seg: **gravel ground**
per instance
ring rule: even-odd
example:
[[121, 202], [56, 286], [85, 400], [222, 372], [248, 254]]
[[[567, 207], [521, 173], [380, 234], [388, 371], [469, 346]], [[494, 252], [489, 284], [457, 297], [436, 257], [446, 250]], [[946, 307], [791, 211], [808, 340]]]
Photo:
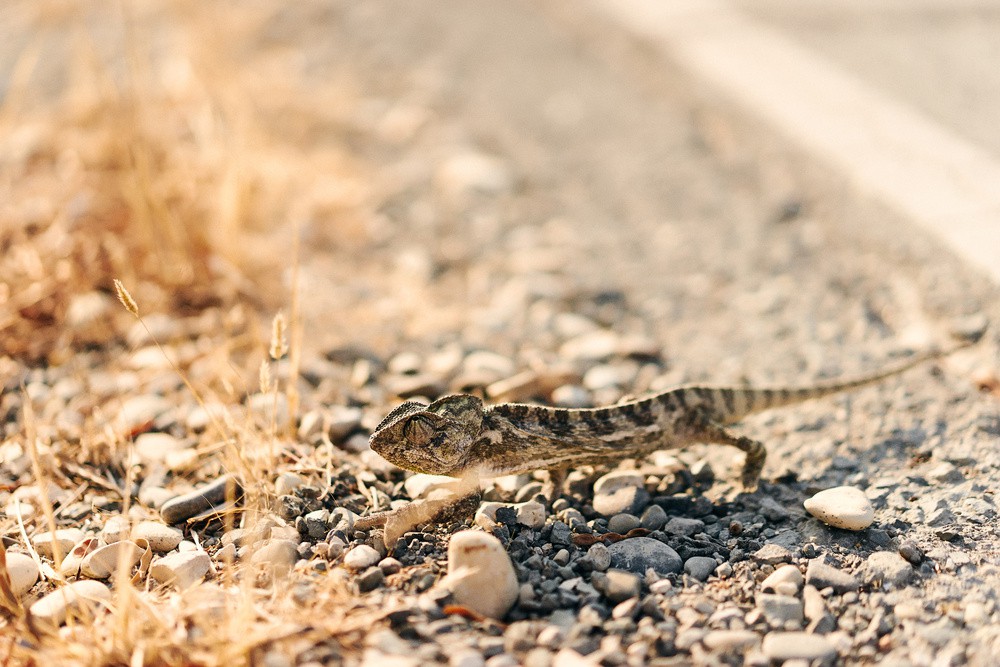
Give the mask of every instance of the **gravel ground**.
[[[1000, 483], [997, 338], [859, 393], [758, 415], [737, 428], [767, 443], [770, 455], [759, 492], [743, 495], [735, 482], [740, 458], [725, 448], [667, 452], [608, 471], [575, 471], [559, 498], [545, 497], [541, 478], [501, 479], [484, 491], [484, 508], [406, 534], [388, 550], [378, 530], [354, 530], [357, 516], [424, 494], [435, 481], [402, 472], [367, 450], [367, 434], [399, 399], [473, 390], [490, 399], [595, 406], [682, 382], [801, 384], [870, 370], [939, 341], [951, 322], [1000, 319], [996, 288], [907, 226], [659, 60], [566, 3], [489, 5], [371, 3], [290, 9], [270, 26], [270, 39], [293, 41], [316, 86], [349, 81], [360, 101], [346, 138], [373, 173], [368, 244], [346, 248], [307, 225], [302, 266], [305, 337], [297, 416], [281, 393], [252, 393], [237, 407], [197, 403], [139, 325], [129, 337], [130, 353], [97, 350], [59, 367], [5, 366], [3, 481], [10, 554], [22, 550], [14, 517], [27, 519], [36, 552], [45, 535], [29, 457], [20, 444], [29, 399], [43, 440], [72, 441], [104, 419], [134, 436], [133, 542], [163, 556], [134, 566], [161, 581], [215, 573], [234, 560], [255, 562], [289, 583], [277, 589], [303, 605], [324, 578], [345, 586], [351, 608], [371, 615], [364, 629], [324, 636], [316, 619], [254, 648], [257, 664], [482, 665], [866, 664], [921, 665], [990, 664], [1000, 646], [1000, 579], [994, 490]], [[517, 579], [516, 601], [501, 622], [480, 617], [440, 584], [451, 534], [484, 527], [504, 545]], [[238, 476], [246, 496], [271, 510], [241, 528], [211, 519], [212, 507], [237, 495], [211, 451], [217, 423], [278, 430], [291, 423], [297, 437], [273, 442], [281, 465]], [[69, 460], [51, 493], [60, 527], [81, 528], [65, 544], [115, 545], [123, 478], [89, 478], [85, 468]], [[874, 523], [859, 532], [831, 528], [806, 513], [802, 502], [820, 490], [846, 485], [862, 489], [874, 508]], [[209, 310], [199, 317], [148, 317], [158, 338], [198, 377], [199, 342], [227, 325], [223, 314]], [[198, 484], [217, 483], [213, 503], [182, 495]], [[99, 580], [101, 559], [83, 557], [83, 576]], [[275, 363], [274, 378], [287, 378], [287, 364]], [[39, 583], [27, 595], [41, 596], [51, 584]], [[74, 497], [73, 481], [92, 490]]]

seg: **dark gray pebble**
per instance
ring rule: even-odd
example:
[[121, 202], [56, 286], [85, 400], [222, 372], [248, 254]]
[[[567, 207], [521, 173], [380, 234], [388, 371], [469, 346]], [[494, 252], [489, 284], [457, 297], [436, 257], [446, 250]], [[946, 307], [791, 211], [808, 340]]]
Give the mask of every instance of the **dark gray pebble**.
[[716, 568], [717, 564], [714, 558], [702, 556], [695, 556], [687, 560], [684, 564], [684, 572], [693, 578], [699, 581], [706, 581]]
[[225, 475], [212, 482], [196, 489], [191, 492], [177, 497], [164, 503], [160, 510], [161, 519], [167, 524], [176, 524], [198, 515], [226, 502], [227, 498], [238, 498], [241, 494], [241, 488], [235, 477], [231, 475]]
[[682, 569], [682, 562], [680, 557], [674, 549], [656, 540], [646, 537], [637, 537], [616, 542], [609, 547], [612, 567], [627, 570], [642, 575], [650, 568], [661, 574], [672, 573], [679, 573]]

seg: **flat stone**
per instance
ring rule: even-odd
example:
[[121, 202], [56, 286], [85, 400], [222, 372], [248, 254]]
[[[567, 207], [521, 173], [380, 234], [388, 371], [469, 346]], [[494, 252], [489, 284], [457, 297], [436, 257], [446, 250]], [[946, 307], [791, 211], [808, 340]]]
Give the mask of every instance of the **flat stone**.
[[15, 597], [20, 597], [29, 591], [37, 581], [39, 576], [39, 567], [32, 557], [26, 554], [7, 552], [6, 557], [7, 572], [9, 577], [12, 591]]
[[913, 577], [914, 573], [913, 567], [896, 552], [880, 551], [870, 555], [866, 561], [863, 571], [864, 583], [871, 585], [880, 583], [884, 588], [898, 588], [907, 585]]
[[64, 586], [48, 594], [32, 604], [30, 610], [35, 619], [50, 624], [58, 626], [64, 623], [70, 613], [82, 619], [90, 618], [94, 610], [109, 603], [111, 599], [111, 591], [107, 586], [99, 582], [91, 580], [82, 580]]
[[805, 509], [819, 520], [828, 525], [838, 528], [855, 531], [863, 530], [871, 525], [874, 519], [874, 508], [864, 492], [855, 487], [841, 486], [825, 490], [818, 493], [804, 502]]
[[659, 573], [664, 574], [681, 572], [683, 565], [681, 558], [672, 548], [654, 539], [646, 537], [637, 537], [620, 541], [611, 545], [609, 550], [613, 567], [630, 571], [642, 575], [650, 568]]
[[706, 581], [715, 570], [717, 564], [714, 558], [702, 556], [694, 556], [685, 561], [684, 566], [684, 572], [693, 578], [699, 581]]
[[604, 591], [608, 599], [614, 603], [618, 603], [628, 599], [637, 597], [641, 591], [641, 578], [636, 573], [615, 569], [609, 569], [606, 574], [607, 578]]
[[467, 530], [455, 533], [451, 538], [448, 549], [448, 573], [441, 585], [451, 591], [456, 602], [490, 618], [500, 619], [504, 617], [516, 601], [519, 594], [519, 583], [510, 559], [501, 542], [494, 536], [479, 531]]
[[683, 517], [674, 517], [667, 522], [663, 529], [667, 533], [676, 535], [691, 536], [704, 531], [705, 524], [702, 520]]
[[363, 593], [372, 591], [384, 584], [385, 580], [385, 572], [379, 567], [373, 566], [368, 568], [358, 576], [357, 581], [359, 591]]
[[282, 576], [289, 571], [298, 559], [298, 545], [294, 540], [272, 539], [255, 550], [250, 558], [251, 563], [265, 566], [274, 576]]
[[650, 494], [642, 487], [624, 486], [609, 492], [595, 493], [592, 503], [594, 510], [606, 517], [612, 517], [617, 514], [628, 514], [639, 515], [650, 502]]
[[160, 583], [171, 585], [181, 589], [185, 589], [202, 580], [209, 571], [211, 566], [210, 556], [203, 551], [188, 551], [171, 554], [158, 559], [152, 565], [148, 575]]
[[164, 524], [175, 524], [180, 523], [222, 504], [226, 502], [228, 497], [237, 497], [240, 492], [239, 485], [235, 477], [231, 475], [223, 475], [212, 482], [197, 488], [191, 492], [177, 497], [165, 503], [159, 511]]
[[40, 555], [49, 558], [54, 558], [54, 544], [58, 543], [60, 555], [64, 558], [75, 545], [85, 538], [86, 534], [83, 530], [76, 528], [63, 528], [56, 530], [54, 536], [51, 531], [42, 532], [33, 537], [31, 541], [36, 552]]
[[773, 632], [764, 637], [762, 644], [762, 650], [765, 656], [771, 660], [781, 662], [792, 660], [801, 660], [810, 661], [814, 660], [825, 661], [831, 660], [837, 656], [834, 646], [824, 636], [801, 632]]
[[710, 651], [722, 653], [743, 652], [762, 641], [760, 635], [749, 630], [714, 630], [709, 632], [703, 637], [702, 642]]
[[805, 577], [806, 583], [820, 590], [831, 587], [835, 592], [840, 593], [857, 590], [860, 586], [860, 581], [855, 577], [837, 568], [825, 563], [820, 559], [813, 559], [808, 564]]
[[538, 529], [544, 526], [547, 516], [547, 511], [542, 503], [535, 501], [529, 501], [515, 505], [517, 520], [518, 524], [534, 529]]
[[761, 591], [767, 593], [778, 593], [788, 595], [794, 595], [802, 587], [804, 580], [803, 576], [798, 567], [793, 565], [785, 565], [778, 568], [761, 583]]
[[153, 551], [159, 553], [169, 552], [177, 547], [183, 539], [183, 533], [179, 530], [155, 521], [142, 521], [132, 530], [132, 538], [137, 539], [145, 539]]
[[377, 564], [381, 559], [381, 554], [371, 546], [365, 545], [359, 545], [348, 551], [344, 557], [344, 566], [355, 571], [361, 571]]
[[792, 559], [792, 554], [787, 548], [777, 544], [772, 543], [765, 545], [755, 552], [752, 556], [754, 560], [764, 564], [775, 565], [783, 563], [789, 563]]
[[139, 560], [144, 550], [132, 541], [122, 540], [105, 546], [100, 547], [88, 554], [81, 562], [80, 571], [84, 576], [94, 579], [105, 579], [118, 572], [120, 568], [125, 572], [131, 574], [131, 569]]
[[772, 626], [781, 627], [790, 622], [801, 624], [804, 618], [803, 604], [799, 599], [789, 596], [765, 593], [759, 593], [756, 598], [757, 607], [763, 612], [766, 619]]

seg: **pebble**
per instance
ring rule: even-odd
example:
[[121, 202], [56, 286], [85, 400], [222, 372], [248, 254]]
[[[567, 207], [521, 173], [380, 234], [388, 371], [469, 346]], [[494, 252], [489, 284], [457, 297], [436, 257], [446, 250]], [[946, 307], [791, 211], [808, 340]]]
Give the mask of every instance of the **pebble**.
[[663, 508], [656, 504], [648, 506], [640, 518], [640, 526], [648, 530], [653, 531], [662, 529], [668, 520], [668, 516]]
[[130, 397], [123, 402], [119, 415], [119, 419], [128, 432], [134, 432], [147, 427], [159, 416], [173, 407], [172, 402], [161, 396], [144, 394]]
[[159, 432], [149, 432], [138, 435], [134, 442], [134, 451], [138, 459], [146, 463], [164, 463], [170, 455], [187, 449], [191, 444], [187, 441], [179, 439], [167, 433]]
[[383, 585], [385, 581], [385, 574], [383, 570], [376, 566], [368, 567], [357, 579], [358, 590], [363, 593], [371, 591]]
[[613, 332], [605, 330], [595, 330], [578, 335], [566, 341], [560, 348], [558, 354], [559, 358], [574, 362], [590, 362], [601, 361], [614, 355], [619, 350], [620, 338]]
[[478, 531], [467, 530], [455, 533], [451, 538], [448, 549], [448, 575], [442, 583], [451, 591], [456, 602], [488, 617], [499, 619], [506, 615], [517, 599], [519, 592], [519, 584], [512, 563], [501, 542], [494, 536]]
[[628, 599], [637, 597], [641, 591], [641, 580], [638, 574], [627, 571], [615, 569], [609, 569], [606, 574], [606, 580], [604, 586], [604, 593], [611, 602], [618, 603]]
[[847, 530], [858, 531], [869, 527], [874, 521], [874, 508], [864, 492], [856, 487], [840, 486], [819, 492], [804, 502], [805, 509], [811, 514], [827, 525]]
[[704, 531], [705, 523], [698, 519], [693, 519], [685, 517], [674, 517], [669, 520], [664, 527], [663, 530], [669, 534], [686, 536], [690, 537]]
[[136, 539], [145, 539], [153, 551], [159, 553], [169, 552], [177, 547], [183, 539], [183, 533], [179, 530], [155, 521], [142, 521], [133, 528], [132, 537]]
[[289, 472], [285, 472], [278, 475], [275, 481], [275, 495], [280, 496], [290, 494], [296, 489], [306, 484], [306, 480], [296, 473]]
[[513, 186], [513, 178], [507, 167], [500, 159], [484, 153], [473, 151], [466, 151], [448, 157], [435, 171], [435, 184], [449, 200], [459, 201], [473, 194], [495, 195], [507, 191]]
[[702, 642], [706, 647], [712, 651], [723, 653], [738, 652], [742, 653], [760, 642], [760, 637], [757, 633], [747, 630], [712, 630], [703, 637]]
[[594, 495], [592, 503], [594, 510], [606, 517], [611, 517], [617, 514], [628, 514], [639, 515], [649, 503], [650, 499], [649, 493], [644, 489], [644, 479], [642, 475], [634, 471], [614, 471], [599, 478], [594, 485]]
[[764, 637], [762, 648], [764, 655], [772, 661], [783, 662], [790, 660], [823, 661], [831, 660], [836, 657], [836, 651], [833, 645], [824, 636], [801, 632], [773, 632]]
[[53, 625], [60, 625], [64, 623], [70, 613], [80, 617], [89, 617], [91, 610], [111, 601], [111, 591], [107, 586], [99, 582], [90, 580], [82, 580], [64, 586], [46, 595], [31, 605], [30, 610], [35, 619]]
[[449, 667], [482, 667], [486, 664], [482, 653], [472, 648], [463, 648], [452, 653], [449, 659]]
[[564, 408], [577, 409], [586, 408], [591, 406], [591, 395], [584, 388], [574, 384], [565, 384], [554, 389], [551, 394], [551, 400], [554, 405]]
[[107, 518], [101, 530], [100, 537], [104, 544], [111, 544], [128, 538], [130, 533], [130, 522], [127, 516], [115, 515]]
[[519, 524], [532, 529], [538, 529], [544, 526], [547, 516], [547, 512], [545, 507], [542, 503], [535, 501], [529, 501], [515, 505], [517, 520]]
[[435, 475], [420, 473], [416, 473], [411, 475], [405, 479], [403, 485], [408, 496], [412, 499], [416, 499], [423, 498], [432, 491], [455, 484], [455, 478], [442, 475]]
[[825, 563], [819, 558], [810, 561], [807, 567], [805, 578], [806, 583], [820, 590], [831, 587], [835, 592], [840, 593], [857, 590], [860, 586], [860, 581], [855, 577], [837, 568]]
[[670, 547], [654, 539], [647, 537], [636, 537], [615, 543], [608, 547], [611, 557], [611, 565], [616, 568], [630, 571], [642, 575], [650, 568], [661, 574], [678, 573], [682, 570], [682, 561], [678, 554]]
[[226, 502], [227, 497], [237, 496], [239, 492], [239, 485], [235, 477], [231, 475], [224, 475], [210, 483], [197, 488], [191, 492], [177, 497], [165, 503], [160, 510], [161, 517], [166, 524], [178, 524]]
[[76, 528], [65, 528], [61, 529], [57, 529], [54, 534], [50, 531], [43, 532], [33, 537], [31, 541], [34, 548], [39, 555], [49, 558], [54, 558], [54, 544], [58, 543], [60, 555], [64, 558], [75, 545], [84, 539], [86, 535], [83, 530]]
[[126, 573], [130, 573], [132, 567], [138, 562], [144, 550], [132, 541], [122, 540], [98, 548], [84, 557], [80, 565], [80, 574], [93, 579], [105, 579], [116, 573], [121, 566]]
[[247, 407], [257, 426], [262, 429], [267, 430], [273, 427], [279, 431], [283, 431], [288, 428], [290, 421], [289, 405], [287, 396], [283, 393], [253, 393], [247, 400]]
[[296, 541], [281, 539], [272, 539], [252, 553], [250, 560], [251, 563], [265, 566], [274, 576], [281, 576], [287, 573], [299, 558], [298, 545]]
[[696, 556], [688, 559], [684, 564], [684, 572], [693, 578], [699, 581], [706, 581], [716, 569], [717, 564], [714, 558], [702, 556]]
[[351, 570], [358, 571], [364, 570], [377, 564], [381, 559], [379, 552], [372, 547], [367, 545], [359, 545], [347, 552], [343, 559], [344, 566]]
[[611, 565], [611, 553], [608, 547], [601, 541], [590, 546], [587, 552], [586, 556], [594, 570], [601, 572], [606, 571]]
[[783, 565], [770, 574], [761, 584], [761, 591], [765, 593], [777, 593], [785, 595], [795, 595], [803, 585], [804, 579], [802, 574], [798, 567], [794, 565]]
[[879, 583], [886, 588], [899, 588], [907, 585], [911, 580], [914, 574], [913, 567], [896, 552], [880, 551], [871, 554], [867, 559], [862, 572], [864, 583], [870, 585]]
[[625, 534], [631, 530], [640, 526], [641, 522], [638, 516], [623, 513], [612, 516], [607, 525], [609, 532]]
[[789, 563], [792, 559], [792, 554], [787, 548], [777, 544], [771, 543], [763, 546], [753, 554], [753, 559], [763, 564], [776, 565], [783, 563]]
[[33, 558], [26, 554], [6, 552], [6, 565], [12, 591], [15, 597], [20, 597], [29, 591], [37, 581], [39, 576], [39, 567]]
[[171, 554], [160, 558], [153, 563], [148, 575], [160, 583], [172, 585], [179, 589], [185, 589], [202, 580], [209, 571], [211, 566], [209, 555], [203, 551], [188, 551]]
[[782, 627], [789, 622], [801, 624], [804, 618], [803, 604], [797, 597], [766, 593], [759, 593], [756, 598], [757, 607], [762, 611], [769, 624], [775, 627]]

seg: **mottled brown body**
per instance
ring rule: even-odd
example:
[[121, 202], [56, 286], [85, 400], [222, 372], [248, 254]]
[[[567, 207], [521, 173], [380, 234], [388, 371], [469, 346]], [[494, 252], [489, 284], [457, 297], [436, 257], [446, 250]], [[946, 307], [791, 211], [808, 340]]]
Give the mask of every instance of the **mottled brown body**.
[[540, 469], [557, 470], [644, 456], [658, 450], [677, 448], [697, 443], [730, 445], [747, 454], [741, 479], [746, 489], [755, 489], [767, 455], [761, 442], [731, 434], [725, 427], [753, 413], [852, 390], [884, 380], [947, 352], [932, 352], [872, 375], [844, 381], [797, 388], [765, 388], [682, 386], [648, 397], [594, 409], [565, 409], [523, 404], [502, 404], [486, 407], [478, 397], [463, 394], [448, 396], [427, 405], [408, 401], [392, 411], [372, 433], [371, 448], [394, 464], [413, 471], [459, 477], [472, 473], [485, 477], [527, 472]]

